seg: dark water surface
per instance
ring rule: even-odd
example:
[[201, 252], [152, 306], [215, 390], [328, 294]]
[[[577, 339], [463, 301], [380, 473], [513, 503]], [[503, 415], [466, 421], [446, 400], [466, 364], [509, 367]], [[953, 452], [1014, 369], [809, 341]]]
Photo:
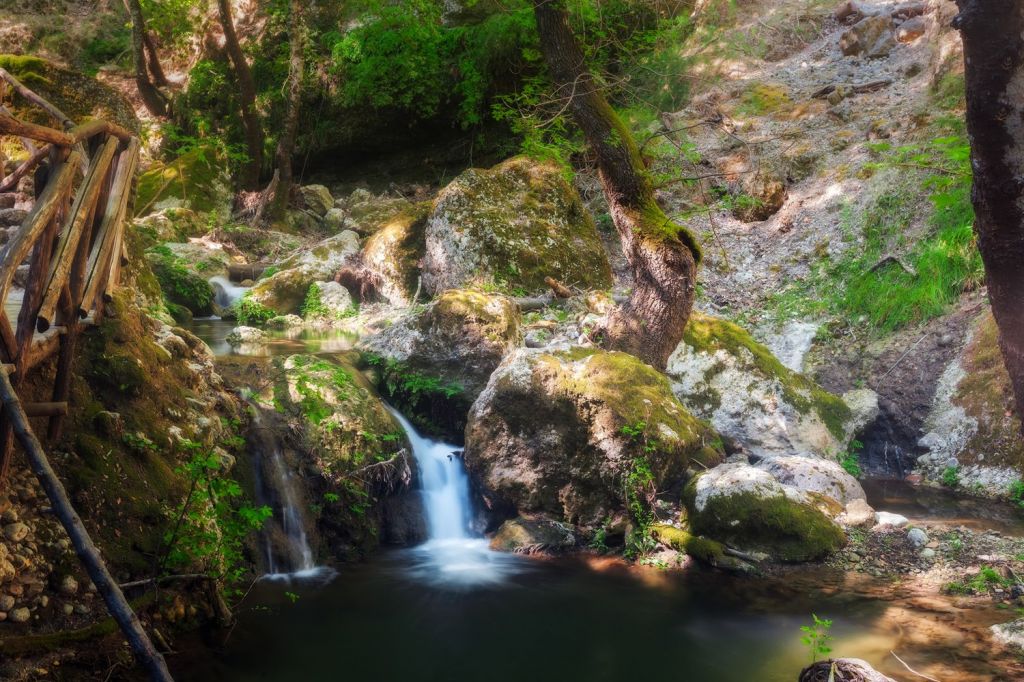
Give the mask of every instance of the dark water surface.
[[[701, 571], [678, 573], [630, 569], [609, 562], [596, 568], [582, 561], [544, 562], [505, 556], [501, 561], [516, 562], [514, 573], [499, 583], [461, 587], [424, 580], [418, 550], [395, 550], [359, 566], [347, 567], [327, 586], [263, 582], [249, 596], [239, 623], [221, 652], [177, 662], [177, 679], [254, 681], [335, 680], [423, 681], [618, 680], [638, 679], [793, 682], [808, 657], [799, 628], [810, 621], [812, 612], [834, 620], [835, 650], [843, 655], [862, 657], [889, 673], [897, 672], [887, 660], [888, 650], [897, 646], [900, 626], [885, 619], [888, 603], [843, 590], [844, 576], [819, 569], [806, 579], [754, 580]], [[941, 651], [902, 652], [919, 661], [944, 655]], [[286, 591], [301, 595], [293, 604]]]
[[899, 479], [867, 478], [861, 481], [869, 503], [873, 508], [904, 515], [912, 522], [925, 523], [953, 528], [961, 526], [977, 531], [996, 530], [1007, 535], [1024, 537], [1024, 511], [1012, 503], [978, 497], [967, 496], [947, 489], [911, 484]]

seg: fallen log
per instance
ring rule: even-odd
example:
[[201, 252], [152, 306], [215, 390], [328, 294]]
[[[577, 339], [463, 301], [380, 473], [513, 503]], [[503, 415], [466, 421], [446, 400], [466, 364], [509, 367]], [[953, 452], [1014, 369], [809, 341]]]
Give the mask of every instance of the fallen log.
[[800, 673], [799, 682], [896, 682], [893, 679], [877, 671], [864, 660], [852, 658], [843, 658], [816, 662], [806, 668]]

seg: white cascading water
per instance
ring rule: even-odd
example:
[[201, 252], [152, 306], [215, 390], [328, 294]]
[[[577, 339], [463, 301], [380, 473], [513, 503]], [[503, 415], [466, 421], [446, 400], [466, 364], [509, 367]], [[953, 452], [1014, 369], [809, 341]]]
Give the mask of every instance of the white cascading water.
[[228, 278], [221, 276], [215, 276], [208, 280], [214, 291], [215, 302], [220, 306], [224, 308], [228, 308], [236, 301], [242, 297], [249, 288], [241, 286], [232, 282]]
[[455, 454], [460, 448], [422, 436], [402, 414], [389, 406], [389, 410], [404, 430], [412, 448], [422, 486], [422, 496], [428, 531], [428, 541], [416, 549], [417, 562], [408, 568], [415, 576], [434, 583], [459, 586], [498, 582], [516, 569], [518, 562], [513, 556], [490, 551], [487, 540], [470, 532], [471, 506], [469, 480], [460, 457]]

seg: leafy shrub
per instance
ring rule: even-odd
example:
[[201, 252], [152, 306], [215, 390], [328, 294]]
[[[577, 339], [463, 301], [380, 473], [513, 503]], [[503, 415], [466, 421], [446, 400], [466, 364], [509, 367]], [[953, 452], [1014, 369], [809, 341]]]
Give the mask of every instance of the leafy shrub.
[[234, 309], [236, 317], [240, 323], [244, 325], [253, 324], [261, 324], [276, 316], [275, 311], [271, 310], [254, 299], [250, 295], [249, 291], [234, 303]]

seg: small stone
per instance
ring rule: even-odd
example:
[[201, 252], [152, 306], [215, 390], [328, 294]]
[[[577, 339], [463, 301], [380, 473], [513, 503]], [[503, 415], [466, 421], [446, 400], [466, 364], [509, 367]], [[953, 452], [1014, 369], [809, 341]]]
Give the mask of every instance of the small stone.
[[65, 603], [62, 608], [64, 614], [68, 616], [72, 615], [74, 611], [74, 606], [69, 603]]
[[923, 559], [930, 560], [934, 559], [936, 553], [934, 549], [930, 548], [924, 548], [920, 553], [920, 557]]
[[28, 534], [29, 528], [25, 523], [17, 522], [4, 526], [3, 532], [6, 539], [13, 542], [21, 542]]
[[875, 513], [876, 529], [884, 526], [901, 527], [908, 525], [909, 521], [905, 516], [888, 512], [880, 511]]
[[[12, 508], [7, 508], [0, 517], [0, 521], [5, 524], [10, 524], [19, 521], [19, 516], [16, 510]], [[8, 500], [8, 506], [10, 504]]]
[[60, 593], [69, 596], [76, 594], [78, 592], [79, 586], [78, 581], [71, 575], [66, 575], [62, 580], [59, 589]]
[[38, 605], [43, 608], [47, 607], [49, 603], [49, 597], [45, 594], [39, 596], [37, 600]]
[[0, 595], [0, 611], [10, 611], [14, 606], [16, 601], [14, 597], [9, 595]]
[[911, 528], [908, 532], [908, 540], [916, 547], [921, 547], [927, 544], [929, 540], [927, 533], [923, 529], [917, 528]]
[[895, 31], [895, 37], [898, 42], [903, 43], [909, 43], [914, 41], [925, 34], [927, 28], [927, 24], [924, 18], [919, 16], [909, 19], [901, 24]]
[[1010, 587], [1010, 599], [1016, 599], [1021, 598], [1024, 594], [1024, 584], [1017, 583]]
[[90, 607], [83, 603], [78, 603], [74, 605], [74, 611], [76, 614], [83, 615], [90, 613]]
[[19, 623], [25, 623], [31, 618], [31, 611], [26, 607], [20, 607], [9, 612], [9, 617], [12, 622]]

